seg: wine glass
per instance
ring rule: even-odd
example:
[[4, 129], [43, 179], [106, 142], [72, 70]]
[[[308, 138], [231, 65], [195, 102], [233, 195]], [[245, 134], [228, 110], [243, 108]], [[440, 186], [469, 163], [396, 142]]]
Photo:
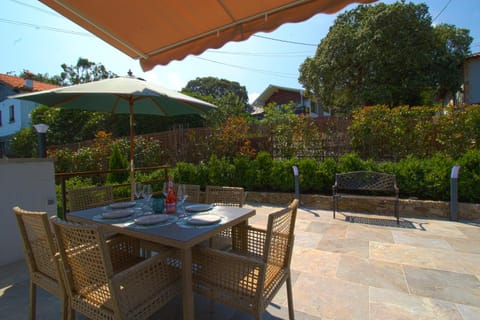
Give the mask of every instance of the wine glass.
[[143, 186], [143, 196], [146, 202], [146, 205], [149, 206], [150, 202], [150, 200], [153, 194], [152, 190], [152, 186], [149, 184], [147, 184]]
[[162, 194], [163, 193], [165, 197], [166, 198], [168, 194], [168, 182], [165, 181], [163, 184]]
[[188, 197], [188, 195], [186, 193], [185, 185], [179, 183], [177, 193], [177, 198], [180, 202], [181, 208], [183, 212], [183, 213], [182, 217], [186, 217], [185, 205], [185, 201]]
[[135, 196], [137, 199], [137, 200], [141, 198], [143, 194], [143, 187], [141, 182], [137, 182], [135, 185]]

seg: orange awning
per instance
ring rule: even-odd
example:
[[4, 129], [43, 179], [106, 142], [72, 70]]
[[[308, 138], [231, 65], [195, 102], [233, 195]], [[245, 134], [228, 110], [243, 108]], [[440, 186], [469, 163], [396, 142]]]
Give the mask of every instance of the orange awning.
[[144, 71], [150, 70], [159, 64], [164, 66], [173, 60], [181, 60], [190, 54], [200, 54], [210, 48], [219, 48], [228, 42], [246, 40], [253, 34], [260, 31], [269, 32], [288, 22], [301, 22], [318, 13], [334, 13], [351, 3], [371, 3], [377, 0], [179, 0], [100, 0], [96, 1], [74, 0], [39, 0], [48, 6], [131, 57], [139, 60]]

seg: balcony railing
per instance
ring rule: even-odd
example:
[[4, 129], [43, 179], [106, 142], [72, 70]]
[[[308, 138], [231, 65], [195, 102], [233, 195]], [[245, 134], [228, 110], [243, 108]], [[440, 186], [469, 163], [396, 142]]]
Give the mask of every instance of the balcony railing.
[[[130, 172], [130, 169], [116, 169], [114, 170], [88, 171], [80, 172], [59, 173], [55, 174], [56, 181], [61, 185], [61, 196], [62, 209], [61, 211], [63, 217], [66, 212], [68, 212], [67, 199], [66, 181], [73, 177], [96, 177], [104, 175], [108, 175], [110, 173], [126, 173]], [[169, 165], [161, 165], [163, 166], [158, 166], [135, 168], [133, 172], [139, 172], [160, 170], [164, 170], [164, 179], [159, 179], [145, 180], [141, 183], [148, 183], [152, 184], [157, 183], [162, 183], [168, 180], [168, 169], [173, 168]], [[130, 182], [126, 183], [113, 185], [114, 190], [116, 188], [126, 187], [130, 188], [131, 186]], [[117, 198], [114, 200], [127, 200], [130, 198]], [[157, 190], [155, 193], [162, 192]]]

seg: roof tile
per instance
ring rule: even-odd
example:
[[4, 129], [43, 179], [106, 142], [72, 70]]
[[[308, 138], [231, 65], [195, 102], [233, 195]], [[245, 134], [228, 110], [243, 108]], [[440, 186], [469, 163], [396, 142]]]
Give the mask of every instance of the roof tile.
[[9, 86], [13, 89], [21, 91], [26, 91], [28, 92], [33, 91], [33, 92], [46, 90], [56, 88], [60, 87], [58, 85], [50, 84], [34, 80], [33, 81], [33, 89], [26, 87], [24, 78], [14, 76], [5, 74], [0, 74], [0, 83], [5, 84], [3, 85]]

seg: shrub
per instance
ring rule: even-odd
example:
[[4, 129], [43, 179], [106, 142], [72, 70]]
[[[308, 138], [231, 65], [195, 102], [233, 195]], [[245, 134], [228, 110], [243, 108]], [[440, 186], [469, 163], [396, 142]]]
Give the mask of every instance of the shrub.
[[208, 161], [206, 169], [207, 169], [208, 184], [221, 186], [224, 185], [231, 185], [233, 178], [235, 170], [233, 164], [229, 160], [225, 158], [220, 159], [215, 155], [211, 155]]
[[251, 187], [254, 189], [261, 191], [268, 190], [271, 183], [270, 181], [271, 175], [271, 171], [273, 164], [273, 160], [271, 154], [264, 152], [259, 152], [256, 157], [254, 161], [252, 161], [249, 171], [249, 175], [253, 175], [253, 181]]
[[418, 158], [410, 156], [405, 159], [400, 160], [397, 164], [395, 172], [393, 172], [397, 177], [397, 184], [401, 192], [402, 196], [413, 197], [421, 197], [425, 188], [424, 184], [425, 180], [425, 172], [423, 164], [423, 161]]
[[[318, 163], [319, 164], [316, 171], [314, 175], [316, 177], [317, 187], [316, 191], [323, 194], [331, 194], [335, 178], [335, 174], [337, 171], [337, 164], [334, 159], [328, 158]], [[306, 175], [303, 179], [307, 179]]]
[[177, 183], [188, 184], [200, 184], [199, 182], [197, 169], [195, 165], [191, 163], [181, 162], [177, 162], [173, 172], [174, 181]]
[[[109, 170], [122, 169], [127, 169], [129, 166], [128, 162], [125, 156], [121, 152], [118, 144], [112, 144], [112, 153], [110, 157], [109, 164]], [[114, 172], [107, 175], [107, 183], [113, 184], [118, 183], [123, 183], [128, 180], [129, 172]]]
[[480, 203], [480, 148], [475, 150], [471, 150], [466, 152], [462, 157], [458, 159], [457, 163], [461, 166], [459, 174], [458, 187], [459, 197], [459, 201], [472, 202], [476, 203]]
[[362, 160], [358, 154], [354, 153], [347, 153], [340, 157], [337, 164], [338, 168], [338, 172], [361, 171], [377, 171], [377, 164], [372, 160]]
[[270, 184], [264, 187], [267, 190], [277, 191], [284, 192], [288, 192], [294, 190], [294, 179], [292, 170], [292, 166], [296, 163], [295, 159], [291, 160], [277, 160], [272, 163], [270, 170]]

